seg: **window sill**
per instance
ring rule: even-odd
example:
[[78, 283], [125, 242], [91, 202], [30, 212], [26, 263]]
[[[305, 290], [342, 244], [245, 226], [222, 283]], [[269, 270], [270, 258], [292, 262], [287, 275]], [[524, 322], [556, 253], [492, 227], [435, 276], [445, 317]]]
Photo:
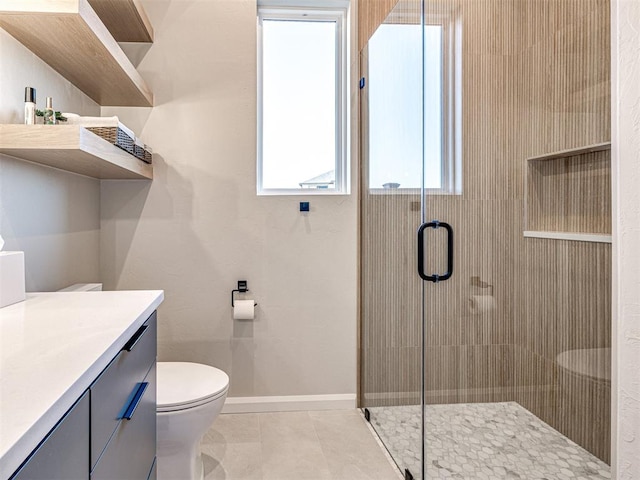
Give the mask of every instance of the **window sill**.
[[311, 189], [269, 189], [265, 190], [261, 190], [257, 191], [257, 196], [346, 196], [350, 195], [350, 192], [346, 192], [333, 190]]
[[[396, 189], [374, 188], [369, 188], [369, 195], [420, 195], [422, 192], [420, 188], [400, 188]], [[457, 196], [462, 195], [462, 192], [453, 192], [444, 190], [436, 189], [426, 189], [424, 193], [428, 196], [447, 196], [445, 195], [453, 196]]]

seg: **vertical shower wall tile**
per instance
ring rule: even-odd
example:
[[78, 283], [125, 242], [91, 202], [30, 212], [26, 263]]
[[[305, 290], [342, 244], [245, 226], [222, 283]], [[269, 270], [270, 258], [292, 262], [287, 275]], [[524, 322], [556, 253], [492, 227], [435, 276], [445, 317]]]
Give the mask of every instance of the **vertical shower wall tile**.
[[[399, 2], [398, 0], [360, 0], [358, 3], [358, 27], [359, 25], [358, 39], [359, 51], [362, 51], [371, 36], [382, 22], [383, 23], [389, 14]], [[414, 12], [414, 16], [417, 16], [419, 23], [419, 3], [415, 2], [407, 2], [410, 9]]]
[[[587, 243], [574, 243], [570, 248], [568, 257], [569, 269], [575, 277], [570, 286], [569, 304], [570, 318], [569, 331], [574, 333], [570, 337], [574, 341], [567, 347], [572, 348], [580, 348], [586, 345], [593, 348], [610, 347], [611, 332], [612, 326], [610, 321], [605, 321], [611, 316], [611, 248], [606, 245]], [[591, 293], [598, 292], [597, 296]]]

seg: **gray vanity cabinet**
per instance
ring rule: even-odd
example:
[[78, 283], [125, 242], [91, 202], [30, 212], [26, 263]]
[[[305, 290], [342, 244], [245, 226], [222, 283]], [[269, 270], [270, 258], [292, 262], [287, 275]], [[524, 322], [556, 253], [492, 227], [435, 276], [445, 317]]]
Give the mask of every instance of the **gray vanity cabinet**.
[[89, 411], [90, 405], [88, 392], [85, 393], [56, 426], [21, 468], [13, 475], [12, 480], [87, 480], [87, 461], [89, 453], [90, 434], [89, 419]]
[[152, 470], [151, 471], [147, 480], [157, 480], [157, 458], [156, 458], [153, 464]]
[[155, 312], [135, 334], [90, 388], [91, 394], [91, 480], [112, 480], [116, 478], [131, 480], [147, 480], [155, 457], [156, 446], [156, 371], [157, 329]]
[[111, 480], [115, 479], [138, 480], [147, 480], [156, 456], [156, 365], [157, 333], [156, 316], [155, 312], [131, 338], [91, 387], [91, 480]]
[[142, 480], [155, 479], [156, 434], [156, 364], [157, 336], [156, 315], [155, 311], [129, 340], [83, 395], [49, 434], [10, 480]]
[[139, 480], [147, 480], [155, 460], [156, 448], [156, 388], [155, 383], [156, 371], [155, 363], [144, 379], [148, 385], [131, 420], [124, 420], [120, 422], [98, 462], [91, 474], [91, 480], [111, 480], [116, 479]]

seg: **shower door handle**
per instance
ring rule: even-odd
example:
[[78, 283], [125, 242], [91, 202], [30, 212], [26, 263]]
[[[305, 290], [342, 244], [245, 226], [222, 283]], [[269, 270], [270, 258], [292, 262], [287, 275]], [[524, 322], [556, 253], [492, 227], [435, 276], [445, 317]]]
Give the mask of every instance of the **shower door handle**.
[[[452, 276], [453, 270], [453, 228], [447, 223], [435, 220], [430, 222], [424, 223], [418, 228], [418, 270], [419, 276], [424, 280], [436, 283], [447, 280]], [[443, 274], [438, 274], [426, 275], [425, 273], [424, 236], [424, 231], [428, 228], [438, 229], [439, 227], [445, 228], [447, 232], [447, 271]]]

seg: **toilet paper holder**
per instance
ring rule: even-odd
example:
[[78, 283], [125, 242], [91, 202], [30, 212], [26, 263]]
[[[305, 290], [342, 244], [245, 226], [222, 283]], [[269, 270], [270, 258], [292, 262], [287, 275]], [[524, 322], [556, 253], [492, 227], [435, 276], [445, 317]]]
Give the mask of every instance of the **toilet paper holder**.
[[471, 281], [470, 283], [472, 287], [477, 287], [481, 289], [484, 289], [489, 288], [490, 290], [490, 295], [493, 296], [493, 294], [494, 286], [489, 284], [488, 283], [481, 280], [479, 276], [473, 276], [471, 277]]
[[[248, 287], [247, 282], [246, 280], [238, 280], [237, 285], [237, 289], [232, 290], [231, 295], [231, 304], [233, 308], [234, 306], [234, 293], [238, 292], [239, 293], [244, 293], [249, 291]], [[254, 303], [254, 307], [255, 306], [259, 305], [256, 303]]]

